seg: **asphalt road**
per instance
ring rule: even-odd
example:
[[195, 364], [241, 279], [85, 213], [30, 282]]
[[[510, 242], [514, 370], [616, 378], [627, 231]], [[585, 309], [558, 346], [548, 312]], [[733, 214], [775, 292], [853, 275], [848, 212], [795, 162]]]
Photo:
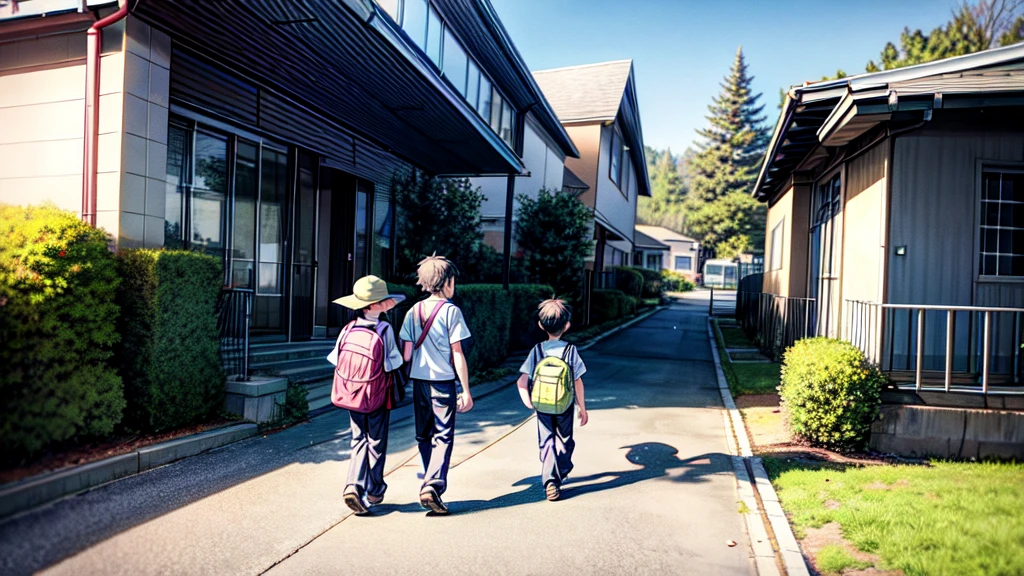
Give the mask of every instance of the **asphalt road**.
[[740, 513], [706, 328], [707, 299], [686, 300], [583, 351], [590, 425], [577, 429], [576, 467], [560, 502], [546, 502], [539, 481], [535, 422], [510, 385], [479, 396], [474, 411], [460, 416], [447, 498], [453, 515], [429, 518], [417, 504], [419, 462], [412, 437], [410, 410], [405, 407], [392, 415], [387, 498], [371, 517], [351, 517], [340, 498], [348, 463], [347, 415], [338, 411], [274, 435], [251, 439], [95, 489], [0, 523], [0, 574], [192, 574], [414, 574], [425, 570], [457, 574], [755, 574], [749, 543]]

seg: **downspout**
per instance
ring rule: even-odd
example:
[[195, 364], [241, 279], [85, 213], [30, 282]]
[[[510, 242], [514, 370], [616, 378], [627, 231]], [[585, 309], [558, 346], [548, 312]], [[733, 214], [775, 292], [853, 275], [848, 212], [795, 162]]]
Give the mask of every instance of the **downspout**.
[[[509, 290], [510, 278], [512, 235], [513, 214], [515, 191], [515, 181], [516, 175], [510, 174], [507, 179], [503, 247], [504, 253], [502, 272], [502, 282], [505, 290]], [[525, 123], [525, 117], [536, 104], [536, 101], [523, 109], [515, 118], [514, 149], [519, 158], [523, 157]]]
[[84, 154], [83, 165], [82, 220], [92, 226], [96, 227], [98, 137], [100, 81], [101, 30], [127, 16], [129, 12], [127, 2], [122, 0], [120, 7], [112, 14], [95, 22], [87, 31], [85, 113], [83, 147]]

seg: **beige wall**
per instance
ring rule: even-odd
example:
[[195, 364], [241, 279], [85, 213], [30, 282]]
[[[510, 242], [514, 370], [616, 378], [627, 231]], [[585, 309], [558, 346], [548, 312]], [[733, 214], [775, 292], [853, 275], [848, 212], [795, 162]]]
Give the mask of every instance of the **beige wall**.
[[[799, 298], [806, 297], [807, 281], [807, 251], [810, 190], [810, 185], [790, 185], [774, 204], [769, 205], [766, 232], [766, 265], [763, 292]], [[783, 223], [782, 236], [782, 266], [776, 270], [771, 270], [774, 266], [770, 261], [772, 232], [781, 221]]]
[[845, 190], [844, 229], [845, 233], [843, 258], [842, 299], [880, 302], [883, 296], [881, 280], [884, 268], [885, 249], [886, 177], [889, 143], [883, 142], [848, 163]]
[[580, 158], [567, 157], [564, 164], [575, 174], [588, 185], [589, 189], [580, 196], [581, 200], [590, 207], [594, 206], [596, 196], [598, 167], [601, 139], [601, 124], [591, 124], [575, 126], [564, 126], [567, 132], [579, 151]]
[[[119, 246], [163, 246], [163, 217], [170, 41], [163, 33], [150, 33], [149, 27], [131, 17], [104, 30], [100, 80], [97, 212], [97, 225], [110, 233]], [[86, 44], [84, 28], [79, 31], [0, 43], [0, 203], [33, 204], [51, 202], [64, 209], [81, 212]]]

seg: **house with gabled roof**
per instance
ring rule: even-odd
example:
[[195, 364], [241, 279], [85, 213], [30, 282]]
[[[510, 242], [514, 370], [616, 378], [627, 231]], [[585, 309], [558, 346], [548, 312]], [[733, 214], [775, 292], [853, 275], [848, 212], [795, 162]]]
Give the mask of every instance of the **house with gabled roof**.
[[614, 266], [632, 264], [634, 252], [634, 228], [638, 196], [650, 196], [650, 184], [644, 156], [642, 128], [637, 100], [633, 62], [629, 59], [534, 72], [534, 77], [579, 152], [579, 158], [565, 158], [565, 166], [587, 185], [588, 189], [580, 194], [580, 199], [593, 210], [596, 247], [589, 267], [599, 273]]

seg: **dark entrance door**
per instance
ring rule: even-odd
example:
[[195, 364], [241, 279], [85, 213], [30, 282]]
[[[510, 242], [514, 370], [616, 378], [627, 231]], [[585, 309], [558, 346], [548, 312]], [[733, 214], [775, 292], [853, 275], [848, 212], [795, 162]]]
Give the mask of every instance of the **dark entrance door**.
[[313, 335], [314, 317], [314, 290], [316, 285], [317, 263], [316, 245], [317, 227], [318, 156], [300, 152], [297, 161], [297, 183], [296, 187], [294, 219], [292, 228], [294, 236], [291, 269], [291, 341], [309, 340]]
[[327, 298], [328, 306], [327, 331], [328, 337], [336, 336], [340, 330], [352, 317], [352, 313], [340, 305], [333, 304], [333, 300], [350, 293], [354, 281], [355, 265], [355, 220], [354, 215], [356, 203], [356, 178], [343, 172], [325, 168], [321, 173], [322, 177], [330, 180], [324, 182], [323, 190], [330, 190], [330, 229], [321, 233], [329, 234], [330, 241], [329, 262], [325, 263], [329, 277]]

